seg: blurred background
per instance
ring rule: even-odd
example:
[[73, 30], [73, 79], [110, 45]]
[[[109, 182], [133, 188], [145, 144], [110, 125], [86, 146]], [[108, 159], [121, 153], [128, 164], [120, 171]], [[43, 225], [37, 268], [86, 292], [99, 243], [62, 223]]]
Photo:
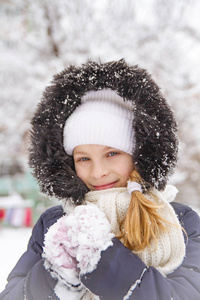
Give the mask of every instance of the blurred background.
[[82, 64], [88, 59], [107, 61], [124, 58], [131, 64], [138, 64], [149, 71], [160, 86], [163, 93], [174, 110], [179, 126], [180, 149], [179, 162], [171, 183], [176, 185], [179, 190], [177, 200], [195, 207], [200, 208], [200, 94], [200, 0], [192, 0], [79, 0], [0, 0], [0, 64], [1, 68], [0, 79], [0, 222], [5, 226], [24, 227], [31, 227], [44, 209], [54, 203], [40, 194], [36, 183], [27, 164], [28, 133], [30, 128], [30, 120], [42, 95], [45, 86], [49, 84], [54, 74], [61, 71], [70, 64]]

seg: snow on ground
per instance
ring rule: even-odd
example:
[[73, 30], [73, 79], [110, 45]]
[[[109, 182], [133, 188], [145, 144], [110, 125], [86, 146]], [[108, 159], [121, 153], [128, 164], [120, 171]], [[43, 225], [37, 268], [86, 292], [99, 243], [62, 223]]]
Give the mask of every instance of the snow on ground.
[[[6, 284], [6, 279], [9, 273], [15, 265], [20, 256], [23, 254], [26, 249], [29, 238], [31, 234], [31, 229], [29, 228], [1, 228], [0, 231], [0, 239], [1, 243], [0, 252], [0, 292], [3, 290]], [[200, 216], [200, 209], [195, 209], [199, 214]]]
[[31, 229], [29, 228], [0, 228], [0, 239], [1, 243], [0, 252], [0, 290], [1, 292], [4, 288], [6, 284], [6, 280], [9, 273], [12, 269], [18, 260], [21, 255], [25, 252], [29, 238], [31, 234]]

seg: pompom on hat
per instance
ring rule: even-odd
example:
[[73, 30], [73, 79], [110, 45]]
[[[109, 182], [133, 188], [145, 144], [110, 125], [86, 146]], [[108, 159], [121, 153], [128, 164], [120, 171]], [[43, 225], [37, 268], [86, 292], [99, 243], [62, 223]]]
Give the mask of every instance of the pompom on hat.
[[[84, 97], [89, 97], [96, 92], [104, 90], [114, 91], [116, 98], [120, 97], [121, 103], [127, 104], [131, 104], [132, 116], [130, 120], [127, 124], [132, 125], [132, 130], [124, 131], [124, 136], [128, 133], [129, 135], [126, 152], [132, 151], [133, 161], [138, 172], [144, 181], [143, 189], [148, 189], [155, 188], [162, 191], [165, 187], [169, 176], [172, 173], [177, 161], [178, 142], [177, 133], [177, 125], [172, 110], [161, 93], [158, 87], [146, 70], [142, 69], [137, 66], [130, 66], [123, 60], [105, 63], [89, 61], [80, 67], [70, 66], [59, 74], [55, 75], [53, 82], [44, 92], [42, 100], [38, 107], [32, 120], [32, 128], [30, 138], [30, 155], [29, 159], [30, 165], [33, 169], [33, 174], [38, 181], [41, 191], [49, 196], [55, 197], [64, 201], [70, 201], [77, 205], [82, 204], [86, 193], [88, 192], [88, 188], [77, 176], [74, 168], [73, 155], [67, 153], [68, 144], [64, 129], [71, 115], [78, 113], [79, 106], [82, 110], [85, 104], [91, 100], [84, 101]], [[133, 137], [133, 145], [130, 147], [131, 141]], [[115, 148], [119, 147], [117, 144]]]
[[104, 89], [105, 90], [91, 91], [82, 97], [82, 104], [70, 115], [65, 124], [64, 129], [64, 148], [67, 154], [73, 155], [73, 151], [76, 146], [87, 144], [97, 144], [112, 147], [120, 150], [132, 155], [134, 144], [134, 135], [132, 123], [133, 119], [133, 105], [129, 102], [124, 102], [123, 100], [115, 91]]

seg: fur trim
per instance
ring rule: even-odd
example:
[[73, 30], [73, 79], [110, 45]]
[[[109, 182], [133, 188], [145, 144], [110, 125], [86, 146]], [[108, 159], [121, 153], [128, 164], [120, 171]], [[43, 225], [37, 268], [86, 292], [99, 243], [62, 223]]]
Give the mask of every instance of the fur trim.
[[98, 63], [90, 61], [80, 67], [70, 66], [61, 73], [55, 76], [51, 86], [47, 87], [43, 95], [42, 101], [39, 105], [32, 122], [31, 140], [30, 149], [30, 165], [34, 170], [33, 174], [39, 182], [40, 190], [50, 196], [54, 196], [59, 199], [66, 200], [69, 198], [77, 205], [83, 203], [84, 196], [88, 192], [88, 188], [77, 176], [75, 172], [72, 156], [67, 155], [63, 147], [63, 127], [68, 117], [81, 103], [82, 96], [87, 92], [93, 90], [107, 89], [116, 90], [119, 95], [124, 98], [124, 101], [130, 101], [133, 105], [134, 120], [133, 125], [133, 129], [135, 133], [136, 146], [133, 154], [133, 158], [136, 168], [145, 182], [143, 188], [148, 189], [153, 186], [159, 190], [163, 190], [166, 184], [168, 177], [172, 172], [175, 166], [177, 158], [178, 140], [176, 134], [177, 130], [177, 126], [172, 112], [166, 101], [161, 94], [158, 87], [147, 72], [137, 66], [129, 67], [123, 59], [118, 61], [107, 63]]

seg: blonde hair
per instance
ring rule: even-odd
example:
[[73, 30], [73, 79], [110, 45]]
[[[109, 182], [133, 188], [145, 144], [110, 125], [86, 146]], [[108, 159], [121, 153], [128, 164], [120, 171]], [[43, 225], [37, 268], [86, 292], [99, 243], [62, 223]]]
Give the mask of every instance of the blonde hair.
[[[162, 206], [149, 200], [139, 191], [134, 191], [131, 195], [131, 199], [127, 213], [124, 222], [124, 232], [118, 237], [119, 239], [123, 237], [124, 241], [124, 245], [130, 249], [136, 252], [140, 252], [144, 250], [147, 245], [148, 247], [153, 239], [157, 247], [157, 240], [159, 237], [160, 233], [167, 230], [165, 225], [169, 223], [160, 216], [158, 210]], [[136, 170], [133, 170], [130, 175], [130, 180], [142, 184], [142, 178]]]

